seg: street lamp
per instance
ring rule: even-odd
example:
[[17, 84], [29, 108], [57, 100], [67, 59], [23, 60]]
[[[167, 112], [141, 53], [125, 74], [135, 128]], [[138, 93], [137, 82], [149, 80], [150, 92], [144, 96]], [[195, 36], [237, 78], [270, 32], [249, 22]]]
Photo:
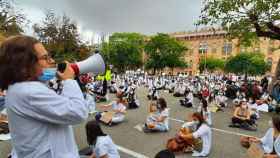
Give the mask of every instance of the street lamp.
[[208, 47], [206, 42], [200, 44], [200, 49], [203, 56], [204, 54], [204, 71], [206, 71], [206, 57], [207, 49]]

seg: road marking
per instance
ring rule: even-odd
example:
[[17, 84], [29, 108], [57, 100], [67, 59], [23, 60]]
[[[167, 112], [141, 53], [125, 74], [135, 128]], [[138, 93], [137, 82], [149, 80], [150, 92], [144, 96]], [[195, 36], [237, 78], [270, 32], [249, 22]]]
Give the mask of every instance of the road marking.
[[[254, 137], [249, 135], [248, 135], [236, 132], [228, 131], [220, 129], [214, 128], [212, 127], [213, 130], [216, 131], [229, 134], [240, 136], [250, 137]], [[169, 120], [178, 121], [176, 122], [184, 123], [185, 121], [173, 118], [169, 117]]]
[[118, 145], [117, 144], [117, 149], [120, 150], [120, 151], [130, 155], [136, 158], [150, 158], [144, 155], [131, 150]]

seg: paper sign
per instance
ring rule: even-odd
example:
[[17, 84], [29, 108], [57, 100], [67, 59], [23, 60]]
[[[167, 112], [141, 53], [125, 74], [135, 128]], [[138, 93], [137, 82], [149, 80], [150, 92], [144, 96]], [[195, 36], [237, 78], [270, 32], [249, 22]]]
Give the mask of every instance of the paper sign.
[[6, 134], [0, 134], [0, 141], [4, 141], [12, 139], [11, 138], [11, 137], [10, 133]]
[[104, 112], [104, 113], [101, 118], [100, 120], [105, 123], [107, 124], [108, 122], [109, 124], [112, 119], [114, 115], [114, 112]]

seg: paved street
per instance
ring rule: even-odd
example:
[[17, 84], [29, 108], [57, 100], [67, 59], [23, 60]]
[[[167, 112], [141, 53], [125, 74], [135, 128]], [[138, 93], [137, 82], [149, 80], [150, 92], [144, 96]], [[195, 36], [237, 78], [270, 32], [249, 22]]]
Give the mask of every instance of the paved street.
[[[147, 93], [147, 89], [141, 88], [137, 90], [138, 99], [140, 98], [141, 105], [140, 109], [133, 110], [129, 110], [127, 116], [126, 122], [116, 126], [112, 127], [103, 127], [104, 130], [112, 136], [115, 143], [123, 147], [152, 158], [157, 152], [165, 148], [165, 145], [168, 139], [174, 136], [176, 132], [180, 127], [181, 123], [177, 121], [174, 121], [174, 119], [170, 120], [170, 124], [171, 130], [166, 133], [152, 133], [148, 134], [141, 132], [134, 128], [135, 126], [144, 122], [148, 111], [148, 106], [147, 106], [149, 102], [146, 98]], [[262, 114], [261, 118], [258, 122], [258, 131], [256, 132], [245, 131], [240, 129], [229, 128], [228, 125], [230, 121], [232, 114], [232, 109], [225, 109], [225, 112], [212, 113], [213, 125], [213, 144], [212, 151], [209, 157], [214, 158], [239, 158], [243, 156], [246, 152], [239, 144], [240, 134], [262, 137], [266, 131], [268, 127], [268, 122], [270, 118], [270, 114]], [[161, 91], [161, 95], [167, 100], [170, 111], [170, 117], [179, 120], [185, 120], [186, 116], [191, 113], [193, 109], [189, 109], [179, 106], [178, 98], [173, 97], [168, 93]], [[189, 154], [182, 155], [178, 155], [177, 158], [186, 158], [192, 156]]]
[[[145, 156], [151, 158], [159, 151], [165, 148], [166, 141], [175, 135], [176, 131], [180, 128], [181, 124], [180, 120], [185, 120], [186, 116], [192, 112], [192, 109], [189, 109], [179, 106], [178, 98], [173, 97], [168, 93], [161, 91], [160, 93], [162, 97], [166, 98], [170, 112], [170, 118], [171, 116], [170, 124], [171, 130], [166, 133], [152, 133], [148, 134], [141, 132], [134, 127], [144, 123], [148, 110], [148, 104], [149, 102], [146, 97], [147, 93], [147, 89], [143, 88], [139, 88], [137, 91], [137, 95], [141, 103], [141, 108], [134, 110], [129, 110], [127, 114], [126, 121], [123, 123], [112, 127], [102, 126], [106, 133], [111, 135], [114, 141], [119, 147], [122, 158], [144, 157]], [[212, 113], [213, 125], [213, 146], [209, 158], [239, 158], [243, 157], [246, 151], [239, 145], [239, 134], [242, 134], [260, 137], [263, 136], [267, 128], [268, 128], [269, 114], [262, 114], [261, 118], [258, 122], [258, 132], [253, 132], [230, 128], [228, 126], [232, 113], [232, 109], [226, 109], [225, 112]], [[79, 125], [75, 126], [75, 136], [80, 149], [86, 147], [86, 140], [84, 128], [84, 123]], [[5, 158], [6, 153], [10, 150], [10, 145], [6, 142], [0, 142], [1, 153], [0, 158]], [[185, 154], [181, 155], [178, 155], [177, 158], [186, 158], [191, 157], [191, 154]], [[92, 115], [89, 119], [93, 119]]]

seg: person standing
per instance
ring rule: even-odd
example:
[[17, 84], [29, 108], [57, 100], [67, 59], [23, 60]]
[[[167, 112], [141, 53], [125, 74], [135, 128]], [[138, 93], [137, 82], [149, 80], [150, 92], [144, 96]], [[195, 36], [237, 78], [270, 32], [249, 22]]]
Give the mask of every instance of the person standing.
[[[6, 94], [5, 103], [7, 110], [9, 125], [11, 136], [11, 143], [13, 148], [12, 153], [12, 158], [66, 158], [79, 158], [78, 150], [74, 138], [73, 130], [71, 125], [79, 124], [87, 119], [88, 115], [88, 107], [78, 84], [74, 79], [74, 72], [68, 62], [64, 73], [56, 72], [55, 66], [55, 62], [40, 42], [34, 38], [28, 36], [21, 35], [10, 37], [1, 44], [0, 51], [0, 89], [7, 90]], [[56, 76], [62, 80], [63, 88], [60, 96], [54, 91], [48, 88], [47, 82]]]

